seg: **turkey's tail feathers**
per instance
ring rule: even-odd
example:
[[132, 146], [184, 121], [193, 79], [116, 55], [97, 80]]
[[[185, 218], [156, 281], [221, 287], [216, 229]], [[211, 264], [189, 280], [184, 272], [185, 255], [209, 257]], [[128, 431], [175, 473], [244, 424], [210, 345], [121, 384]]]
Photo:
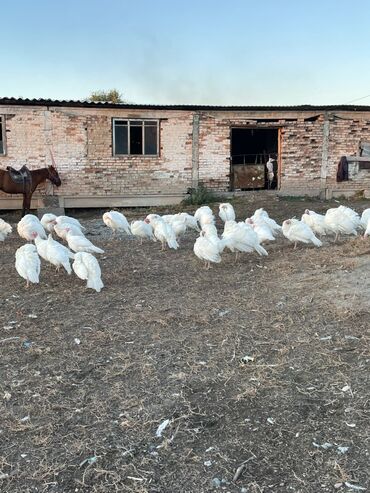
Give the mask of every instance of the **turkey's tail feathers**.
[[172, 249], [178, 249], [179, 245], [175, 238], [171, 239], [173, 238], [167, 240], [168, 247]]
[[231, 242], [229, 238], [223, 238], [218, 241], [219, 254], [223, 253], [223, 252], [225, 248], [226, 247], [230, 248], [229, 245]]
[[72, 271], [72, 270], [69, 260], [65, 262], [62, 265], [68, 274], [71, 275]]
[[95, 252], [96, 253], [104, 253], [104, 250], [101, 249], [95, 246], [94, 246], [90, 248], [92, 249], [91, 250]]
[[268, 256], [268, 252], [259, 244], [257, 245], [256, 245], [255, 249], [258, 254], [262, 256]]
[[35, 268], [35, 270], [31, 269], [28, 269], [27, 276], [29, 282], [34, 283], [39, 283], [39, 274]]
[[315, 246], [320, 247], [322, 246], [322, 242], [315, 236], [313, 236], [312, 241]]
[[87, 283], [87, 287], [93, 289], [97, 291], [95, 292], [100, 292], [104, 285], [100, 278], [96, 277], [92, 278], [88, 278]]

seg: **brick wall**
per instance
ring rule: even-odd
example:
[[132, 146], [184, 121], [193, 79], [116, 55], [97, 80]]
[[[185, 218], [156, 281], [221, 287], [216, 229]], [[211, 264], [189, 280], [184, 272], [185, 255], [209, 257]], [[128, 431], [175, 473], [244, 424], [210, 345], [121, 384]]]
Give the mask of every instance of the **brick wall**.
[[288, 122], [283, 125], [281, 132], [281, 180], [280, 187], [282, 191], [287, 192], [293, 190], [304, 195], [307, 189], [316, 190], [320, 188], [320, 182], [322, 159], [323, 135], [323, 116], [320, 116], [316, 121], [305, 121], [302, 119], [295, 122]]
[[349, 171], [350, 179], [349, 181], [337, 183], [336, 178], [337, 167], [341, 156], [346, 155], [356, 155], [359, 150], [359, 145], [361, 140], [370, 143], [370, 115], [363, 115], [362, 117], [354, 119], [348, 119], [348, 116], [342, 114], [338, 117], [333, 119], [330, 123], [329, 153], [328, 172], [328, 187], [334, 189], [341, 191], [345, 191], [349, 189], [358, 191], [363, 190], [370, 190], [370, 170], [364, 170], [358, 171], [358, 166], [354, 163], [349, 165]]
[[200, 116], [199, 149], [199, 180], [204, 183], [207, 187], [218, 190], [228, 190], [230, 178], [230, 127], [223, 117], [218, 116], [220, 115], [204, 114]]
[[[6, 114], [7, 155], [0, 157], [0, 168], [10, 165], [18, 168], [27, 163], [30, 170], [50, 164], [49, 147], [52, 149], [62, 181], [62, 186], [53, 190], [50, 184], [44, 189], [37, 190], [40, 194], [52, 192], [57, 195], [66, 196], [108, 196], [138, 194], [184, 193], [191, 184], [192, 160], [192, 112], [154, 112], [106, 110], [93, 111], [84, 109], [56, 108], [49, 111], [37, 108], [21, 107], [0, 110], [0, 114]], [[113, 156], [112, 147], [112, 117], [160, 119], [160, 153], [157, 157], [135, 156]]]
[[[123, 109], [56, 107], [9, 106], [0, 108], [0, 114], [5, 115], [6, 141], [7, 154], [0, 157], [0, 169], [10, 165], [20, 168], [25, 163], [32, 169], [50, 164], [49, 147], [53, 152], [62, 180], [62, 186], [56, 189], [49, 184], [37, 192], [42, 195], [46, 193], [67, 197], [119, 197], [152, 194], [183, 194], [192, 183], [192, 151], [193, 111], [177, 110]], [[230, 181], [230, 127], [237, 126], [279, 127], [281, 134], [281, 172], [280, 189], [287, 194], [292, 190], [301, 194], [319, 192], [322, 181], [324, 115], [308, 115], [307, 113], [231, 111], [208, 111], [199, 113], [199, 160], [198, 167], [199, 179], [209, 187], [218, 190], [228, 190]], [[360, 140], [370, 141], [370, 113], [342, 112], [329, 114], [330, 123], [326, 186], [334, 190], [370, 190], [370, 171], [359, 171], [355, 164], [351, 168], [351, 178], [350, 182], [336, 183], [337, 164], [341, 156], [357, 153]], [[160, 120], [160, 153], [157, 157], [135, 156], [112, 156], [112, 121], [113, 117]], [[6, 195], [0, 193], [0, 199]]]

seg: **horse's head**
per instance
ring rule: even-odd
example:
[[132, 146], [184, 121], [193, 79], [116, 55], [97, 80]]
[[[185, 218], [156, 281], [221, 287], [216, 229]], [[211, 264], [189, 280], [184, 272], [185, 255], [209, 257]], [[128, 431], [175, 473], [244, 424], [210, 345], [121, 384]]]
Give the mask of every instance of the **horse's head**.
[[57, 169], [52, 165], [51, 165], [47, 167], [48, 171], [48, 178], [55, 186], [59, 187], [61, 184], [61, 180], [58, 173]]

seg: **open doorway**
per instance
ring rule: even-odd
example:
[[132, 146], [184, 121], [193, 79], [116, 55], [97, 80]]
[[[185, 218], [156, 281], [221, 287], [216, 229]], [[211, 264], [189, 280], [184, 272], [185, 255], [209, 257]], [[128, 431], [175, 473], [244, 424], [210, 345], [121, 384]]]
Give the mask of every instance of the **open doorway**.
[[278, 163], [279, 141], [279, 130], [275, 128], [231, 128], [231, 190], [240, 190], [278, 189]]

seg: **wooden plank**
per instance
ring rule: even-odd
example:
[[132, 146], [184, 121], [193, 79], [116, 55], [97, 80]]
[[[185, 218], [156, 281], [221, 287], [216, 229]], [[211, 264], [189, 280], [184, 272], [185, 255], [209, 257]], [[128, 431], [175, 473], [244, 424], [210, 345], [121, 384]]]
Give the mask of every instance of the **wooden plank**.
[[345, 156], [348, 162], [370, 162], [370, 156]]

